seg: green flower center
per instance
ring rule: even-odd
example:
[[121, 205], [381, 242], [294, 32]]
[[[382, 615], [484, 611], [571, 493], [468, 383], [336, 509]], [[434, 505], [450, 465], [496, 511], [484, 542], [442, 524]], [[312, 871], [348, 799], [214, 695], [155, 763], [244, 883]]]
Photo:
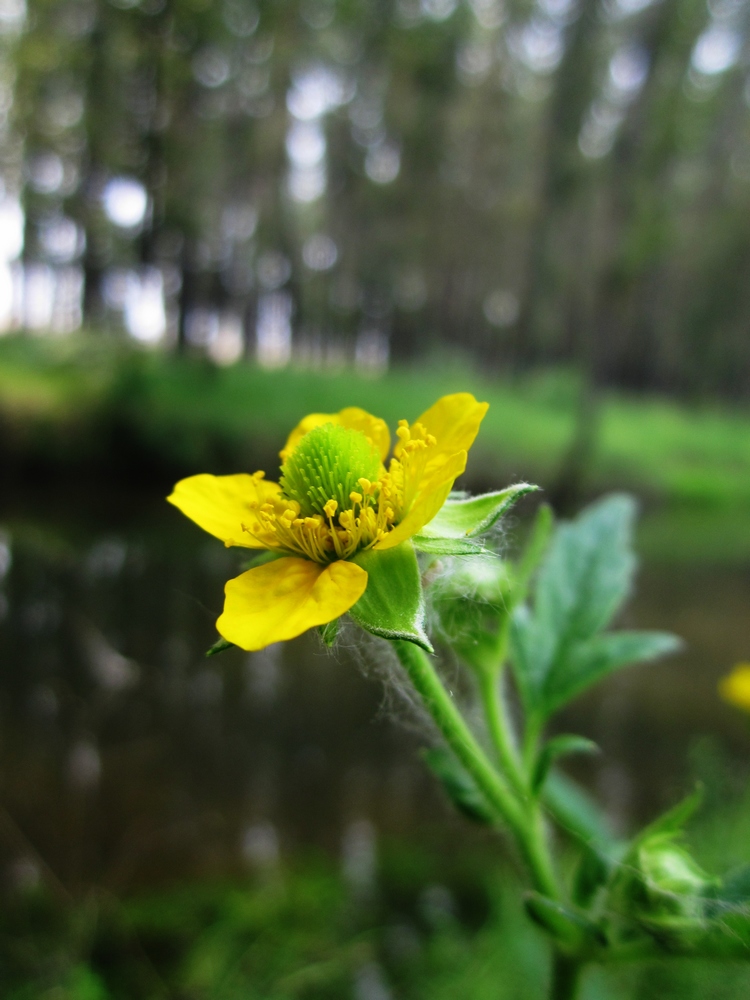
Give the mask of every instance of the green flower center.
[[377, 480], [380, 467], [379, 454], [362, 432], [329, 423], [312, 430], [304, 436], [282, 467], [280, 482], [283, 493], [289, 498], [299, 502], [302, 516], [325, 515], [324, 506], [331, 499], [337, 501], [339, 511], [352, 508], [351, 492], [360, 492], [359, 479]]

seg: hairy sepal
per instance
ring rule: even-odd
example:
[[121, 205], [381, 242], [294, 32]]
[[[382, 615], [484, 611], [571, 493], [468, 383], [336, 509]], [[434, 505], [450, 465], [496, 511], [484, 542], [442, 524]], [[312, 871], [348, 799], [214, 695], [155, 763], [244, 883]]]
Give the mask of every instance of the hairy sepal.
[[420, 534], [413, 537], [412, 541], [415, 548], [419, 551], [440, 556], [490, 556], [495, 554], [481, 544], [467, 538], [440, 537]]
[[404, 640], [412, 642], [429, 652], [434, 650], [424, 630], [425, 607], [420, 575], [414, 548], [410, 541], [385, 550], [368, 550], [357, 555], [353, 561], [368, 572], [368, 582], [366, 591], [349, 612], [354, 621], [368, 632], [390, 640]]
[[501, 491], [468, 498], [453, 499], [449, 498], [435, 517], [420, 531], [420, 536], [447, 539], [451, 538], [456, 539], [473, 538], [485, 533], [524, 495], [537, 490], [537, 486], [520, 482]]

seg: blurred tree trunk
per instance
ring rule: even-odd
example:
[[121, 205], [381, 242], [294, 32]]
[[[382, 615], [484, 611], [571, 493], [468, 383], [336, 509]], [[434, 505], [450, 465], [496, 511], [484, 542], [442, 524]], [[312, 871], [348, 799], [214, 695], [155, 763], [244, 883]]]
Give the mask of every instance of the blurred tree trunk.
[[567, 30], [563, 58], [556, 75], [556, 84], [549, 116], [540, 196], [531, 231], [529, 260], [515, 346], [516, 361], [522, 364], [543, 360], [546, 347], [555, 334], [559, 335], [560, 319], [555, 320], [556, 331], [549, 330], [549, 314], [553, 309], [558, 317], [565, 314], [565, 299], [569, 290], [559, 279], [551, 263], [550, 244], [556, 232], [565, 224], [564, 217], [574, 207], [588, 173], [578, 147], [578, 139], [585, 113], [593, 95], [598, 49], [597, 42], [600, 31], [600, 0], [580, 0], [579, 13]]
[[642, 39], [650, 64], [649, 76], [639, 98], [635, 101], [613, 150], [609, 166], [608, 188], [610, 205], [610, 252], [602, 272], [597, 325], [608, 346], [604, 379], [640, 389], [655, 376], [655, 359], [660, 347], [658, 331], [654, 327], [654, 304], [661, 270], [675, 238], [671, 189], [673, 169], [679, 157], [681, 138], [681, 108], [685, 102], [683, 86], [695, 39], [706, 21], [706, 12], [702, 0], [668, 0], [653, 11], [653, 17]]

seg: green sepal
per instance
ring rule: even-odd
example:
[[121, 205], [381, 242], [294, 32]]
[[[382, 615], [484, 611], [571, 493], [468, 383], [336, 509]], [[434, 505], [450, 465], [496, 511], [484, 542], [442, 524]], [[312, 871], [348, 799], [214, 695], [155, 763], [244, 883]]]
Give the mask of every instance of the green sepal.
[[456, 808], [466, 817], [479, 824], [491, 825], [497, 822], [494, 814], [481, 792], [457, 759], [448, 749], [442, 747], [422, 751], [422, 756], [427, 765], [440, 782], [446, 794]]
[[234, 644], [222, 637], [220, 637], [205, 653], [205, 657], [211, 657], [219, 654], [230, 648], [234, 648]]
[[412, 642], [429, 652], [433, 652], [433, 648], [424, 630], [425, 609], [420, 575], [414, 548], [409, 540], [389, 549], [381, 550], [371, 549], [360, 553], [352, 560], [368, 572], [368, 579], [366, 591], [349, 612], [355, 622], [368, 632], [390, 640], [404, 640]]
[[534, 891], [525, 894], [524, 901], [525, 908], [530, 918], [555, 940], [565, 945], [579, 947], [586, 942], [606, 945], [607, 941], [602, 929], [584, 914], [577, 910]]
[[537, 760], [532, 777], [532, 790], [536, 795], [543, 785], [553, 763], [560, 757], [576, 753], [596, 753], [600, 751], [597, 744], [587, 738], [573, 734], [562, 734], [551, 739], [545, 744]]
[[493, 553], [482, 545], [469, 539], [431, 536], [420, 534], [411, 538], [416, 550], [436, 555], [449, 556], [474, 556], [493, 555]]
[[502, 491], [485, 494], [469, 498], [448, 499], [436, 516], [422, 530], [421, 535], [439, 538], [471, 538], [485, 533], [510, 509], [521, 496], [537, 490], [537, 486], [525, 483], [513, 485]]
[[656, 837], [674, 837], [680, 834], [688, 821], [702, 804], [704, 796], [704, 789], [702, 784], [698, 783], [694, 791], [642, 830], [632, 841], [628, 854], [628, 858], [632, 857], [646, 842]]
[[339, 619], [334, 619], [334, 620], [326, 624], [317, 627], [318, 634], [326, 647], [331, 648], [335, 643], [339, 629]]

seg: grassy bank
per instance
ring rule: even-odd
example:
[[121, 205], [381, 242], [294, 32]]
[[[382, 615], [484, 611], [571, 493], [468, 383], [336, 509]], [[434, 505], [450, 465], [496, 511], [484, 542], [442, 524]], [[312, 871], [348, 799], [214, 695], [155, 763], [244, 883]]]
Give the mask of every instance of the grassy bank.
[[[413, 418], [443, 393], [468, 389], [491, 404], [469, 466], [470, 485], [481, 489], [514, 478], [529, 478], [547, 487], [555, 482], [575, 432], [576, 381], [568, 372], [543, 372], [512, 380], [489, 379], [460, 360], [396, 369], [376, 381], [351, 372], [318, 372], [291, 368], [270, 372], [243, 364], [222, 370], [200, 360], [181, 360], [133, 351], [106, 339], [92, 337], [60, 341], [13, 337], [0, 341], [0, 413], [3, 458], [22, 472], [28, 468], [147, 475], [166, 480], [175, 475], [204, 470], [219, 472], [262, 466], [272, 470], [276, 453], [290, 427], [305, 413], [357, 404], [384, 416], [392, 425], [402, 416]], [[592, 494], [615, 487], [635, 490], [655, 509], [670, 511], [669, 525], [657, 519], [645, 524], [645, 536], [655, 552], [674, 549], [675, 530], [686, 542], [675, 547], [686, 554], [722, 551], [726, 557], [750, 554], [750, 411], [715, 405], [691, 408], [665, 399], [628, 397], [609, 392], [602, 401], [594, 450], [584, 476], [583, 491]], [[679, 523], [670, 517], [678, 509]]]

